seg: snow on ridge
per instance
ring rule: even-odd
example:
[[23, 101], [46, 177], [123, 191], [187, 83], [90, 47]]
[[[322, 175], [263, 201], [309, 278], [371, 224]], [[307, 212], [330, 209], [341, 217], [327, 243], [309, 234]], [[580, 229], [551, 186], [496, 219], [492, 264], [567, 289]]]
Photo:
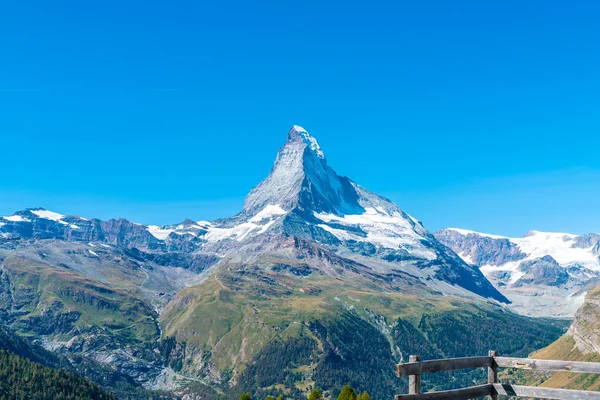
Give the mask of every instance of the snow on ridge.
[[[561, 266], [566, 267], [577, 264], [594, 271], [600, 271], [600, 261], [597, 255], [593, 251], [593, 245], [585, 248], [573, 246], [579, 236], [574, 234], [558, 232], [544, 232], [533, 230], [529, 231], [526, 235], [520, 238], [513, 238], [488, 234], [457, 228], [446, 228], [449, 230], [454, 231], [466, 236], [470, 234], [499, 239], [505, 239], [518, 248], [525, 255], [522, 259], [515, 261], [510, 261], [500, 265], [481, 265], [479, 269], [487, 276], [494, 271], [511, 271], [511, 279], [507, 284], [514, 284], [523, 274], [518, 268], [522, 262], [534, 260], [547, 256], [551, 256]], [[469, 262], [464, 251], [458, 255], [467, 262]]]
[[[314, 212], [314, 216], [325, 223], [316, 225], [336, 236], [339, 240], [354, 240], [360, 242], [367, 242], [383, 248], [398, 249], [403, 248], [424, 258], [435, 259], [436, 257], [435, 253], [427, 249], [422, 245], [421, 240], [425, 238], [413, 227], [414, 220], [404, 218], [400, 213], [396, 212], [390, 214], [383, 209], [379, 209], [367, 207], [363, 214], [347, 214], [343, 216], [338, 216], [333, 214], [319, 213]], [[349, 227], [357, 226], [366, 233], [366, 236], [362, 236], [353, 232], [345, 230], [338, 225], [345, 225]], [[330, 226], [329, 223], [333, 223], [338, 226]]]
[[249, 221], [252, 222], [259, 222], [266, 219], [281, 215], [288, 213], [279, 205], [268, 204], [266, 207], [252, 217]]
[[325, 157], [323, 152], [317, 140], [312, 136], [303, 128], [295, 124], [292, 128], [295, 132], [299, 134], [306, 144], [310, 146], [311, 150], [313, 150], [319, 158], [324, 159]]
[[60, 220], [59, 219], [58, 223], [62, 225], [68, 226], [72, 229], [80, 229], [80, 227], [76, 225], [67, 223], [67, 222]]
[[147, 225], [147, 230], [151, 235], [160, 240], [164, 240], [168, 237], [171, 232], [174, 232], [174, 229], [170, 228], [164, 229], [161, 227], [157, 225], [149, 225], [148, 227]]
[[149, 225], [145, 229], [156, 238], [163, 241], [172, 233], [183, 236], [183, 235], [187, 235], [198, 236], [198, 231], [203, 229], [207, 229], [212, 226], [212, 223], [205, 221], [199, 221], [188, 224], [183, 224], [169, 226]]
[[[36, 210], [28, 210], [33, 214], [40, 218], [50, 220], [69, 227], [72, 229], [80, 229], [80, 227], [76, 225], [68, 223], [62, 220], [65, 216], [61, 214], [54, 212], [41, 209]], [[6, 216], [2, 217], [4, 219], [13, 222], [31, 222], [31, 220], [20, 215], [14, 215], [10, 216]]]
[[213, 225], [212, 224], [211, 222], [203, 221], [196, 221], [198, 222], [194, 222], [191, 224], [181, 224], [177, 225], [175, 229], [175, 233], [180, 234], [192, 233], [189, 231], [191, 230], [197, 230], [206, 229]]
[[2, 217], [4, 219], [13, 222], [30, 222], [30, 220], [19, 215], [14, 215], [10, 216], [6, 216]]
[[224, 228], [212, 226], [208, 227], [208, 231], [204, 237], [206, 240], [215, 242], [226, 239], [233, 239], [237, 241], [242, 241], [252, 235], [254, 236], [259, 235], [265, 232], [283, 215], [287, 214], [280, 205], [269, 204], [247, 221], [229, 228]]
[[515, 242], [531, 237], [559, 238], [563, 239], [565, 238], [569, 240], [574, 239], [580, 236], [575, 234], [559, 232], [546, 232], [535, 230], [531, 230], [526, 233], [523, 237], [511, 237], [480, 232], [466, 229], [449, 227], [444, 229], [456, 232], [465, 236], [471, 234], [480, 236], [485, 237], [501, 239], [508, 239], [511, 241]]
[[457, 228], [445, 228], [448, 230], [456, 232], [465, 236], [469, 235], [469, 234], [496, 239], [511, 239], [507, 237], [499, 235], [489, 234], [465, 229]]
[[522, 238], [513, 238], [509, 240], [516, 244], [522, 252], [528, 255], [526, 260], [534, 259], [549, 255], [555, 259], [560, 265], [567, 265], [575, 263], [580, 263], [591, 269], [600, 270], [600, 264], [597, 257], [592, 251], [592, 247], [584, 248], [572, 247], [573, 241], [579, 236], [570, 234], [533, 231]]
[[580, 235], [570, 234], [572, 233], [554, 232], [544, 232], [536, 230], [530, 230], [522, 237], [524, 238], [542, 235], [548, 237], [557, 237], [573, 239], [578, 237]]
[[299, 133], [308, 133], [304, 128], [298, 125], [293, 125], [292, 129]]
[[61, 214], [54, 212], [42, 209], [38, 209], [40, 210], [30, 210], [31, 212], [32, 213], [41, 218], [51, 220], [58, 222], [60, 222], [66, 216]]

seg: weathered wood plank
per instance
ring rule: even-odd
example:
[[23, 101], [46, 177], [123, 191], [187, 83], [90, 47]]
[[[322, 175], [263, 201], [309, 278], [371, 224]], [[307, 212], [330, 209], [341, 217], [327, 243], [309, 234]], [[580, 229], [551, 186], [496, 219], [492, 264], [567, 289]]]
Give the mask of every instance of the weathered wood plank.
[[[409, 394], [420, 394], [421, 392], [421, 379], [420, 374], [411, 374], [413, 375], [409, 375]], [[409, 360], [411, 362], [418, 362], [421, 360], [420, 359], [419, 355], [410, 355]]]
[[493, 385], [489, 384], [466, 388], [436, 392], [430, 392], [419, 394], [396, 395], [394, 400], [466, 400], [491, 395], [493, 391]]
[[435, 360], [430, 360], [418, 362], [413, 362], [397, 364], [396, 368], [397, 376], [404, 376], [435, 372], [462, 369], [485, 367], [491, 366], [493, 360], [492, 357], [486, 356], [482, 356], [480, 357], [473, 357], [455, 358]]
[[493, 384], [494, 390], [498, 395], [537, 398], [541, 399], [564, 400], [572, 400], [585, 399], [600, 400], [600, 392], [587, 391], [563, 389], [548, 388], [542, 387], [532, 387], [515, 385], [501, 384]]
[[534, 359], [505, 357], [495, 357], [494, 359], [498, 366], [504, 368], [511, 368], [546, 371], [562, 371], [584, 373], [600, 373], [600, 363], [567, 361]]
[[[497, 356], [498, 355], [497, 351], [491, 350], [490, 350], [488, 354], [492, 359], [492, 361], [488, 367], [488, 384], [493, 384], [498, 383], [498, 379], [497, 370], [498, 367], [496, 363], [493, 358]], [[490, 394], [489, 399], [492, 400], [498, 400], [498, 395], [494, 392]]]

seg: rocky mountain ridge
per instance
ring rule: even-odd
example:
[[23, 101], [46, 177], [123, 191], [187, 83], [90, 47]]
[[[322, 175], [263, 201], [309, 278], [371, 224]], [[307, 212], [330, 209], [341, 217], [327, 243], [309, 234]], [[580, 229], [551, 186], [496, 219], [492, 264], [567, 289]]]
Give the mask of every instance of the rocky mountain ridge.
[[424, 286], [431, 286], [440, 291], [448, 290], [447, 285], [464, 288], [468, 292], [506, 302], [505, 298], [486, 280], [477, 268], [471, 267], [444, 246], [416, 220], [390, 201], [357, 185], [348, 178], [339, 176], [328, 165], [324, 154], [317, 141], [299, 126], [294, 126], [288, 133], [286, 144], [280, 149], [270, 174], [248, 194], [243, 211], [233, 217], [212, 222], [187, 220], [179, 224], [170, 226], [140, 225], [123, 219], [103, 221], [75, 216], [67, 216], [42, 209], [27, 209], [1, 219], [0, 235], [7, 239], [52, 239], [89, 242], [94, 241], [139, 250], [154, 261], [166, 265], [184, 267], [200, 271], [235, 253], [236, 257], [251, 258], [261, 254], [266, 243], [274, 250], [278, 242], [285, 242], [285, 237], [296, 237], [315, 242], [345, 258], [367, 265], [377, 274], [388, 275], [401, 262], [403, 270], [417, 276]]

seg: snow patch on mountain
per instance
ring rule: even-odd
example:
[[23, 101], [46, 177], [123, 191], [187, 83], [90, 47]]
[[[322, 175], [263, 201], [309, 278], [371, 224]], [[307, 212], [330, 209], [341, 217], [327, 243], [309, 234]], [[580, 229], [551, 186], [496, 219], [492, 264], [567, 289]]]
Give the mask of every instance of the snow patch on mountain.
[[496, 239], [510, 239], [507, 237], [503, 236], [484, 233], [464, 229], [456, 228], [446, 228], [449, 230], [454, 231], [463, 235], [467, 235], [471, 234]]
[[[377, 246], [393, 249], [398, 249], [402, 248], [418, 256], [431, 260], [436, 258], [435, 252], [424, 247], [421, 242], [425, 238], [417, 233], [414, 228], [414, 222], [406, 218], [397, 211], [390, 215], [383, 207], [372, 208], [365, 208], [365, 213], [340, 216], [323, 213], [314, 213], [315, 217], [326, 223], [317, 225], [344, 241], [350, 240], [371, 243]], [[362, 236], [353, 230], [343, 230], [341, 225], [349, 228], [358, 227], [365, 232], [367, 236]]]
[[573, 234], [530, 231], [525, 237], [508, 239], [519, 246], [520, 250], [529, 255], [526, 259], [534, 259], [549, 255], [562, 265], [569, 265], [574, 263], [581, 264], [593, 270], [600, 270], [600, 261], [597, 255], [593, 254], [591, 246], [587, 248], [582, 248], [572, 247], [578, 236]]
[[52, 220], [58, 222], [65, 218], [65, 215], [64, 215], [58, 213], [43, 209], [40, 209], [36, 210], [31, 210], [31, 214], [32, 213], [41, 218]]
[[4, 219], [8, 221], [15, 222], [30, 222], [30, 220], [19, 215], [13, 215], [11, 216], [7, 216], [1, 217]]
[[251, 218], [250, 217], [250, 222], [258, 223], [266, 219], [271, 219], [274, 217], [288, 213], [279, 205], [274, 205], [270, 204], [266, 206], [266, 207]]
[[269, 204], [264, 208], [249, 219], [248, 221], [237, 224], [231, 227], [226, 227], [210, 226], [204, 238], [206, 241], [213, 242], [229, 239], [240, 241], [252, 236], [256, 236], [264, 233], [280, 218], [287, 213], [279, 204]]
[[175, 229], [169, 228], [163, 228], [157, 225], [149, 225], [147, 228], [148, 232], [154, 236], [156, 238], [164, 241], [171, 233], [175, 231]]

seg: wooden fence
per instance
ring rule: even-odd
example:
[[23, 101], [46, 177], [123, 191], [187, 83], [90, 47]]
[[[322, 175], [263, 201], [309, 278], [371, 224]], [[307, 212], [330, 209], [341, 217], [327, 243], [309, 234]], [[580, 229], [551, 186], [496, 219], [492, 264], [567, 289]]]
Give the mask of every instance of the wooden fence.
[[[408, 363], [397, 364], [396, 369], [398, 377], [409, 376], [409, 394], [395, 396], [395, 400], [464, 400], [488, 396], [489, 399], [496, 400], [501, 396], [524, 397], [530, 398], [564, 400], [573, 400], [586, 399], [600, 400], [600, 392], [549, 388], [502, 384], [498, 382], [498, 368], [512, 368], [543, 371], [559, 371], [583, 373], [595, 373], [600, 374], [600, 363], [563, 361], [504, 357], [499, 357], [496, 351], [490, 351], [488, 356], [445, 359], [421, 361], [417, 355], [411, 355]], [[465, 388], [435, 392], [421, 393], [421, 374], [471, 368], [487, 368], [488, 374], [488, 383], [481, 385]]]

